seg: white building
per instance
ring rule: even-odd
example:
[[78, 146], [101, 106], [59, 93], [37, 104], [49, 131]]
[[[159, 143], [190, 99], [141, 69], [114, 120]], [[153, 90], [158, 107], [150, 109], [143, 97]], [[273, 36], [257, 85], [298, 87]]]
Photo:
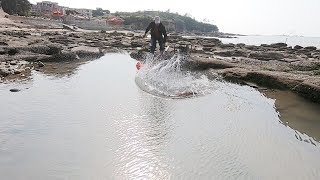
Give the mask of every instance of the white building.
[[43, 16], [52, 17], [53, 14], [58, 12], [60, 15], [65, 13], [64, 12], [63, 7], [59, 6], [58, 3], [49, 1], [41, 1], [43, 2], [39, 2], [35, 5], [32, 5], [31, 8], [31, 14], [35, 15], [39, 15]]
[[89, 19], [91, 19], [93, 17], [92, 14], [92, 10], [90, 9], [80, 9], [72, 8], [64, 7], [65, 12], [66, 11], [70, 10], [68, 11], [72, 11], [76, 12], [76, 15], [79, 16]]

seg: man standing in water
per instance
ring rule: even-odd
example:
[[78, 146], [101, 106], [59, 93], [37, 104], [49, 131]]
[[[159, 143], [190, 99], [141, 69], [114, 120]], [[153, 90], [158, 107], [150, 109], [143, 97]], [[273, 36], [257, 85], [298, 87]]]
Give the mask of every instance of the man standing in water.
[[151, 37], [150, 50], [153, 55], [155, 50], [156, 49], [156, 45], [157, 41], [158, 41], [160, 48], [161, 54], [163, 53], [167, 36], [166, 30], [163, 24], [161, 23], [160, 18], [161, 17], [157, 16], [153, 19], [155, 20], [149, 24], [146, 30], [144, 35], [142, 36], [145, 38], [147, 33], [151, 30]]

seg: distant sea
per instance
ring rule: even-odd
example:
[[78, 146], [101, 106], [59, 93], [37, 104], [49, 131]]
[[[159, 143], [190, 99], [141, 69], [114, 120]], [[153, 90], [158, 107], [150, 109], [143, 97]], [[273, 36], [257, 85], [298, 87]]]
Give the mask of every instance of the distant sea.
[[313, 37], [293, 36], [285, 36], [281, 35], [275, 36], [271, 36], [253, 35], [249, 35], [247, 36], [235, 36], [238, 38], [218, 38], [224, 43], [232, 43], [236, 44], [239, 43], [243, 43], [247, 45], [259, 45], [263, 44], [282, 43], [286, 43], [289, 45], [287, 46], [292, 46], [299, 45], [304, 47], [307, 46], [314, 46], [318, 48], [320, 48], [320, 37]]

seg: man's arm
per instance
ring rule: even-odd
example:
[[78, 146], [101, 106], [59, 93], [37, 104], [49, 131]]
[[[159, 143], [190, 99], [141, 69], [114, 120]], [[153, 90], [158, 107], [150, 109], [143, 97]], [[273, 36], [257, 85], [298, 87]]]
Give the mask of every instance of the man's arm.
[[167, 34], [166, 29], [164, 25], [162, 25], [163, 29], [162, 34], [163, 32], [164, 38], [164, 44], [166, 42], [167, 38]]
[[145, 37], [148, 32], [149, 32], [152, 27], [152, 23], [149, 23], [148, 27], [146, 29], [145, 33], [143, 37]]

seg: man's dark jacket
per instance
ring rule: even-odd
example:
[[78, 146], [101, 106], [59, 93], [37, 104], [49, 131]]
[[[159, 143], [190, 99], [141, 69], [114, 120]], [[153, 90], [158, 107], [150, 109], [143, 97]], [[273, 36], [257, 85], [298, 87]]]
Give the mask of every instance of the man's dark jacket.
[[[164, 41], [165, 42], [166, 42], [167, 36], [166, 30], [163, 24], [161, 22], [158, 27], [158, 28], [160, 35], [160, 39], [165, 38], [163, 39]], [[157, 29], [155, 22], [151, 22], [148, 26], [145, 32], [147, 34], [150, 29], [151, 31], [151, 38], [156, 38], [155, 29], [156, 27]]]

